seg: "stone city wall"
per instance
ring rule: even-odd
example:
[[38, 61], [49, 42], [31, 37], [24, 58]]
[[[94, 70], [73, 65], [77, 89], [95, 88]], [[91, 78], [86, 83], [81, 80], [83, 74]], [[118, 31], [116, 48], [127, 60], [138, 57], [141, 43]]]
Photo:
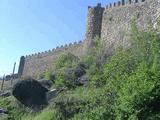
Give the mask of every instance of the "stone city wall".
[[120, 45], [126, 47], [130, 46], [130, 42], [128, 41], [129, 35], [131, 31], [131, 23], [134, 19], [137, 24], [139, 28], [145, 30], [147, 29], [149, 25], [153, 25], [156, 30], [157, 26], [157, 21], [160, 17], [160, 0], [121, 0], [116, 3], [110, 4], [104, 7], [101, 7], [101, 4], [97, 4], [97, 6], [93, 7], [89, 6], [88, 8], [87, 25], [85, 40], [82, 42], [77, 43], [64, 46], [48, 51], [24, 57], [22, 56], [20, 61], [19, 72], [18, 71], [19, 76], [33, 76], [41, 73], [50, 68], [55, 60], [63, 53], [65, 53], [69, 52], [75, 55], [76, 56], [80, 57], [86, 54], [88, 49], [90, 49], [92, 46], [93, 39], [97, 36], [104, 40], [108, 51], [112, 51], [115, 48]]
[[134, 19], [136, 23], [139, 28], [144, 30], [148, 29], [149, 25], [153, 25], [155, 24], [160, 12], [160, 1], [158, 0], [136, 0], [128, 1], [127, 3], [123, 0], [120, 2], [112, 4], [106, 6], [104, 11], [103, 14], [102, 24], [101, 35], [102, 41], [103, 39], [106, 43], [106, 46], [110, 48], [110, 46], [114, 46], [112, 47], [115, 48], [120, 45], [126, 47], [130, 46], [128, 39], [130, 35], [129, 35], [131, 31], [131, 23], [132, 23]]
[[48, 51], [43, 52], [30, 55], [28, 55], [25, 57], [21, 57], [21, 61], [22, 61], [21, 67], [24, 67], [20, 69], [19, 74], [24, 77], [29, 76], [36, 76], [46, 71], [46, 70], [51, 68], [53, 64], [54, 61], [57, 60], [60, 55], [64, 53], [71, 53], [75, 55], [76, 56], [81, 57], [83, 53], [82, 51], [81, 53], [82, 49], [82, 44], [84, 44], [80, 41], [79, 43], [76, 43], [63, 46], [59, 47], [56, 48]]

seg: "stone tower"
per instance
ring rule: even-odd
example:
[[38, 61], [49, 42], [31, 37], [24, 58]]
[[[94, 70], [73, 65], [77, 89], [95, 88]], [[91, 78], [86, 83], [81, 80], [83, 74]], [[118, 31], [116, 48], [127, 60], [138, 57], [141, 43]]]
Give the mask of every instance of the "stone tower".
[[96, 37], [101, 37], [101, 33], [102, 21], [104, 9], [103, 6], [102, 8], [100, 3], [98, 3], [97, 6], [93, 7], [88, 6], [88, 10], [87, 23], [87, 28], [86, 32], [85, 39], [84, 49], [86, 50], [86, 49], [91, 47], [92, 45], [92, 40]]
[[58, 59], [61, 54], [70, 53], [80, 58], [87, 54], [91, 49], [94, 45], [93, 43], [93, 39], [97, 36], [101, 38], [106, 44], [105, 46], [106, 48], [106, 54], [111, 55], [114, 50], [118, 47], [120, 46], [126, 48], [130, 47], [129, 37], [131, 30], [131, 22], [132, 22], [134, 18], [137, 25], [137, 27], [141, 30], [147, 30], [152, 24], [158, 33], [160, 30], [159, 19], [160, 21], [160, 0], [118, 0], [118, 2], [111, 3], [101, 8], [101, 4], [97, 4], [97, 6], [93, 7], [88, 6], [87, 28], [86, 32], [85, 39], [83, 42], [71, 44], [59, 47], [56, 48], [51, 50], [39, 53], [37, 53], [21, 57], [20, 62], [18, 74], [23, 77], [32, 76], [30, 77], [38, 76], [43, 73], [47, 70], [50, 69], [54, 61]]
[[18, 74], [20, 77], [23, 73], [23, 72], [25, 61], [25, 57], [23, 56], [21, 56], [19, 65]]

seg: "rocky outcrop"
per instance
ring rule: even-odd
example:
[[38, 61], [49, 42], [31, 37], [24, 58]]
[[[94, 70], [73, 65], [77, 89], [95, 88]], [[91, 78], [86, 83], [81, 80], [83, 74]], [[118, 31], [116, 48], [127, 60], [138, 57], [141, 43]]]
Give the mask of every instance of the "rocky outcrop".
[[11, 92], [2, 92], [4, 93], [0, 93], [0, 97], [7, 97], [11, 96]]
[[46, 96], [46, 92], [50, 91], [49, 90], [41, 85], [39, 82], [33, 79], [30, 78], [25, 80], [20, 81], [14, 85], [16, 86], [13, 87], [13, 91], [12, 93], [14, 97], [24, 105], [28, 107], [38, 107], [44, 105], [48, 104], [47, 103]]
[[53, 84], [53, 81], [49, 80], [41, 79], [37, 81], [44, 87], [49, 89], [49, 87], [50, 89]]
[[77, 79], [77, 85], [81, 86], [82, 85], [86, 86], [87, 85], [89, 80], [89, 76], [85, 75], [81, 76], [81, 77]]
[[85, 69], [81, 67], [79, 67], [79, 66], [75, 68], [74, 73], [76, 77], [80, 77], [86, 73]]
[[88, 77], [86, 80], [84, 77], [84, 76], [86, 73], [86, 71], [87, 65], [83, 64], [79, 64], [77, 67], [69, 68], [65, 69], [64, 72], [64, 76], [65, 82], [66, 80], [68, 84], [72, 86], [81, 86], [85, 84], [86, 82], [83, 81], [88, 81]]
[[0, 114], [8, 114], [8, 112], [4, 109], [0, 107]]

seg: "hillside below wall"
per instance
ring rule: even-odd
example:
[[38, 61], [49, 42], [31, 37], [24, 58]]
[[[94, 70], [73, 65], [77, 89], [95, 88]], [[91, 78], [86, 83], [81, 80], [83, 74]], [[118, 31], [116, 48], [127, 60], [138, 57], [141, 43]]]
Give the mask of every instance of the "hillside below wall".
[[131, 22], [135, 19], [140, 29], [147, 29], [149, 24], [151, 23], [155, 24], [160, 12], [160, 0], [147, 0], [144, 2], [127, 4], [122, 6], [123, 5], [115, 6], [117, 7], [107, 8], [107, 6], [103, 14], [102, 25], [101, 35], [102, 39], [106, 41], [107, 47], [108, 47], [112, 49], [115, 48], [120, 45], [127, 47], [130, 45], [128, 41], [128, 37], [131, 30]]
[[33, 77], [38, 75], [44, 72], [48, 69], [50, 69], [53, 64], [54, 61], [57, 60], [60, 55], [64, 53], [71, 53], [75, 55], [76, 56], [81, 57], [83, 54], [83, 43], [80, 43], [76, 44], [70, 45], [66, 47], [57, 48], [51, 51], [45, 52], [46, 53], [41, 53], [25, 57], [24, 70], [23, 68], [22, 76], [24, 77], [28, 76], [32, 76]]

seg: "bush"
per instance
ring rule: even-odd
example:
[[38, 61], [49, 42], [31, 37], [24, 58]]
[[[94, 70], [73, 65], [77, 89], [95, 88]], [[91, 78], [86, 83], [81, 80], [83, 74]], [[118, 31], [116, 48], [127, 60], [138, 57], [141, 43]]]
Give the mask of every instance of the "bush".
[[[105, 51], [103, 45], [99, 39], [95, 40], [94, 46], [93, 47], [87, 56], [80, 60], [84, 64], [79, 64], [79, 59], [71, 54], [67, 55], [62, 55], [59, 60], [54, 63], [55, 68], [54, 71], [56, 75], [56, 82], [55, 80], [57, 86], [67, 86], [71, 88], [73, 87], [76, 89], [69, 89], [63, 92], [56, 97], [53, 101], [52, 105], [53, 107], [49, 109], [46, 109], [40, 113], [36, 114], [36, 117], [32, 117], [33, 120], [42, 118], [48, 120], [53, 119], [88, 120], [129, 120], [136, 120], [140, 119], [145, 120], [155, 120], [160, 119], [160, 53], [160, 37], [152, 29], [148, 31], [139, 31], [135, 24], [132, 24], [131, 47], [127, 49], [119, 48], [114, 52], [112, 56], [106, 61], [105, 55]], [[78, 66], [83, 66], [83, 69], [85, 69], [87, 75], [90, 76], [90, 85], [85, 87], [77, 87], [73, 84], [76, 77], [73, 71]]]
[[79, 59], [78, 57], [73, 55], [74, 54], [68, 53], [66, 54], [62, 54], [59, 58], [59, 59], [55, 61], [53, 65], [55, 68], [55, 69], [59, 69], [65, 67], [65, 68], [69, 67], [73, 67], [74, 66], [78, 63]]
[[[47, 108], [47, 109], [44, 110], [35, 117], [34, 118], [33, 120], [60, 120], [60, 116], [58, 114], [56, 110]], [[29, 120], [29, 119], [28, 118], [28, 120]]]
[[132, 44], [131, 48], [127, 49], [127, 51], [120, 48], [117, 53], [117, 50], [108, 62], [101, 68], [97, 70], [99, 72], [94, 72], [93, 68], [97, 68], [96, 66], [90, 67], [92, 76], [91, 80], [95, 85], [100, 87], [101, 94], [95, 94], [96, 97], [93, 97], [89, 104], [89, 107], [86, 106], [83, 112], [80, 113], [75, 116], [75, 119], [112, 119], [123, 120], [128, 119], [132, 120], [139, 119], [159, 119], [160, 114], [160, 110], [158, 107], [160, 104], [159, 88], [160, 72], [160, 61], [158, 60], [160, 57], [160, 39], [158, 35], [152, 30], [147, 32], [139, 31], [136, 26], [132, 25], [132, 35], [131, 40]]

